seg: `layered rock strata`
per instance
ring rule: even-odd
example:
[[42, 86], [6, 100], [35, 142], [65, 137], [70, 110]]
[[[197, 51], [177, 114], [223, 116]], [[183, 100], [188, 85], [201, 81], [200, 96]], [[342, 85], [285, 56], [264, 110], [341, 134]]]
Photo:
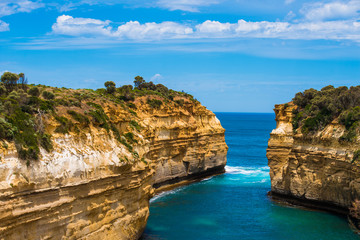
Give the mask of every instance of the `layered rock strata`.
[[305, 201], [308, 200], [318, 204], [318, 206], [332, 206], [347, 209], [351, 206], [353, 201], [360, 198], [360, 169], [357, 163], [352, 163], [354, 152], [360, 148], [357, 144], [345, 143], [338, 140], [344, 133], [345, 127], [334, 121], [323, 130], [318, 132], [311, 137], [306, 137], [301, 134], [294, 134], [292, 125], [293, 115], [292, 111], [295, 106], [292, 103], [275, 106], [277, 127], [271, 132], [267, 152], [268, 164], [270, 168], [271, 186], [271, 192]]
[[[89, 130], [80, 133], [60, 134], [55, 133], [56, 122], [49, 118], [46, 129], [52, 134], [53, 150], [48, 153], [43, 149], [39, 160], [29, 162], [18, 158], [14, 143], [8, 142], [0, 149], [0, 239], [138, 239], [144, 230], [149, 213], [149, 200], [154, 194], [154, 187], [169, 184], [199, 175], [223, 171], [226, 161], [227, 148], [224, 138], [224, 130], [214, 114], [201, 105], [185, 101], [184, 107], [175, 108], [163, 106], [158, 110], [136, 101], [137, 109], [134, 114], [141, 130], [134, 131], [134, 138], [138, 140], [133, 146], [133, 152], [116, 140], [112, 133], [103, 129], [91, 126]], [[128, 112], [114, 106], [108, 107], [104, 110], [113, 120], [122, 132], [130, 131]]]

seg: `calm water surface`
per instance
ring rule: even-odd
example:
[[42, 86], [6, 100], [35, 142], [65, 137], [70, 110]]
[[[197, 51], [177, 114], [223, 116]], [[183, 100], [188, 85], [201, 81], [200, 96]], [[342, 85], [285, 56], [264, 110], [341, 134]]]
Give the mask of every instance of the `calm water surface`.
[[345, 240], [360, 239], [349, 227], [346, 219], [335, 215], [323, 212], [303, 210], [298, 208], [281, 206], [269, 200], [266, 194], [270, 189], [269, 168], [267, 167], [266, 150], [269, 134], [276, 125], [273, 114], [220, 113], [216, 113], [226, 131], [226, 141], [229, 147], [228, 156], [228, 162], [225, 174], [207, 179], [154, 197], [151, 202], [149, 221], [142, 240], [178, 240], [212, 240], [243, 239], [276, 240], [280, 239], [303, 240]]

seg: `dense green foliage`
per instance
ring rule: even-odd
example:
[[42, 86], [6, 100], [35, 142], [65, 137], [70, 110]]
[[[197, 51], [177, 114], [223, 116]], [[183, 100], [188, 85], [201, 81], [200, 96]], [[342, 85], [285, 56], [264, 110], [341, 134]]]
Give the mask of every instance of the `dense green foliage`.
[[18, 74], [13, 73], [9, 72], [5, 72], [1, 77], [1, 81], [4, 85], [8, 92], [16, 88], [17, 84], [17, 83], [19, 79], [20, 78]]
[[104, 85], [106, 88], [107, 93], [112, 94], [116, 91], [116, 84], [112, 81], [108, 81], [104, 83]]
[[343, 87], [334, 88], [333, 86], [329, 85], [318, 91], [314, 89], [309, 89], [296, 94], [293, 100], [294, 103], [298, 108], [294, 110], [294, 115], [293, 126], [295, 130], [301, 127], [301, 131], [305, 134], [311, 133], [322, 129], [331, 122], [336, 119], [346, 127], [347, 131], [341, 139], [344, 140], [350, 141], [355, 137], [358, 130], [360, 118], [360, 86], [352, 87], [348, 88], [343, 86]]
[[[50, 152], [53, 148], [51, 136], [46, 129], [47, 120], [55, 121], [55, 127], [52, 131], [60, 134], [79, 133], [93, 126], [102, 128], [109, 132], [133, 154], [134, 158], [139, 158], [138, 154], [133, 149], [133, 144], [138, 143], [136, 132], [140, 131], [141, 127], [136, 120], [137, 116], [136, 109], [147, 103], [151, 108], [158, 109], [170, 103], [183, 106], [185, 99], [198, 103], [195, 99], [187, 93], [170, 90], [163, 85], [145, 81], [142, 77], [136, 76], [134, 83], [135, 87], [127, 85], [116, 88], [115, 82], [109, 81], [105, 83], [106, 89], [102, 88], [97, 90], [85, 89], [76, 90], [63, 88], [50, 87], [42, 85], [28, 85], [24, 73], [18, 74], [6, 72], [1, 76], [0, 89], [0, 144], [7, 147], [7, 142], [14, 142], [20, 158], [26, 160], [29, 165], [31, 160], [39, 159], [40, 147]], [[124, 132], [119, 124], [114, 121], [109, 110], [108, 105], [120, 107], [129, 112], [128, 118], [132, 119], [128, 123], [129, 128]]]
[[148, 104], [153, 108], [157, 108], [157, 109], [161, 107], [162, 103], [162, 102], [161, 100], [153, 99], [149, 99], [148, 97], [147, 101], [147, 105]]

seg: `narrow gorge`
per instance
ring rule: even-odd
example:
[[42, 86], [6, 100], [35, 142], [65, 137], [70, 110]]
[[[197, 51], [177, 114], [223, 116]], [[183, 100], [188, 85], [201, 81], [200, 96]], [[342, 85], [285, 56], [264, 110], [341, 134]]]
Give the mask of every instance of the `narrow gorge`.
[[[224, 130], [215, 115], [190, 95], [170, 90], [160, 84], [156, 90], [119, 88], [116, 93], [109, 94], [103, 90], [78, 90], [54, 88], [39, 86], [40, 92], [53, 92], [55, 96], [42, 98], [37, 94], [23, 96], [25, 91], [20, 91], [20, 100], [25, 97], [26, 105], [33, 106], [31, 111], [26, 109], [24, 123], [15, 129], [11, 138], [5, 136], [0, 145], [0, 239], [138, 239], [144, 230], [149, 214], [149, 201], [158, 187], [169, 187], [178, 182], [223, 172], [226, 164], [227, 147], [224, 137]], [[35, 126], [36, 134], [41, 144], [33, 146], [28, 140], [20, 141], [22, 137], [28, 129], [21, 129], [23, 125]], [[9, 110], [9, 116], [20, 116], [24, 107], [13, 104], [13, 110]], [[9, 123], [16, 123], [9, 117], [8, 122], [2, 121], [0, 127], [10, 128]]]

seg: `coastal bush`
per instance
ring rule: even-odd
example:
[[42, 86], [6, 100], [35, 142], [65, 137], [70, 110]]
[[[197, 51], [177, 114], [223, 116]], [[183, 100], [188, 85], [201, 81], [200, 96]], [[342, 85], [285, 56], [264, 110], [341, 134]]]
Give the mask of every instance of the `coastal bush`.
[[134, 84], [135, 88], [139, 88], [140, 85], [146, 82], [145, 81], [143, 78], [144, 77], [138, 76], [136, 76], [134, 82]]
[[18, 154], [21, 159], [33, 160], [37, 160], [40, 152], [39, 145], [40, 143], [47, 151], [51, 149], [51, 136], [46, 134], [41, 131], [38, 131], [39, 127], [37, 125], [35, 120], [33, 116], [28, 113], [22, 111], [20, 107], [17, 107], [12, 114], [7, 117], [7, 120], [13, 127], [7, 126], [8, 132], [10, 128], [11, 129], [13, 137]]
[[137, 109], [136, 105], [133, 103], [128, 103], [127, 105], [128, 107], [133, 109]]
[[1, 77], [1, 81], [4, 85], [7, 91], [9, 92], [16, 88], [17, 84], [17, 82], [19, 79], [19, 75], [14, 73], [9, 72], [5, 72]]
[[134, 120], [131, 120], [130, 123], [131, 126], [135, 128], [135, 129], [139, 131], [141, 128], [139, 124]]
[[134, 138], [134, 134], [132, 132], [128, 132], [124, 134], [124, 135], [126, 139], [129, 143], [137, 143], [138, 141]]
[[146, 89], [149, 90], [156, 90], [156, 86], [152, 81], [148, 82], [145, 82], [145, 81], [139, 85], [138, 88], [140, 90]]
[[54, 110], [54, 102], [52, 101], [45, 100], [39, 99], [39, 104], [40, 110], [44, 111], [49, 112]]
[[162, 84], [157, 84], [155, 90], [162, 94], [162, 95], [167, 96], [169, 93], [169, 89], [165, 86]]
[[28, 92], [29, 94], [30, 95], [34, 97], [39, 97], [40, 93], [40, 92], [39, 88], [34, 86], [35, 87], [31, 87]]
[[41, 146], [48, 152], [50, 152], [53, 148], [53, 146], [51, 140], [51, 136], [52, 135], [48, 134], [45, 133], [41, 135], [40, 140]]
[[147, 104], [153, 108], [159, 109], [161, 106], [163, 102], [161, 100], [153, 99], [149, 99], [148, 97], [147, 102]]
[[0, 139], [12, 140], [14, 136], [14, 132], [16, 132], [16, 129], [13, 128], [12, 124], [8, 123], [4, 118], [0, 118]]
[[340, 123], [344, 125], [348, 132], [343, 135], [342, 140], [348, 140], [353, 139], [353, 135], [357, 132], [350, 128], [360, 119], [360, 86], [348, 88], [346, 87], [340, 87], [336, 88], [330, 85], [318, 91], [314, 89], [310, 89], [297, 93], [293, 99], [293, 103], [298, 107], [293, 111], [294, 115], [293, 122], [292, 122], [294, 130], [301, 128], [301, 131], [305, 134], [313, 133], [313, 132], [324, 129], [329, 123], [338, 118]]
[[108, 81], [104, 83], [104, 84], [106, 88], [106, 92], [110, 94], [113, 94], [116, 90], [116, 86], [114, 82], [112, 81]]
[[55, 96], [52, 92], [44, 91], [42, 94], [43, 98], [48, 99], [46, 100], [51, 100], [55, 98]]
[[120, 96], [119, 99], [122, 100], [126, 102], [130, 101], [134, 101], [135, 99], [135, 95], [132, 93], [124, 93], [124, 95]]
[[86, 127], [87, 126], [89, 126], [90, 122], [89, 118], [88, 117], [81, 114], [72, 110], [68, 110], [67, 113], [72, 116], [73, 119], [77, 121], [81, 124]]
[[55, 115], [54, 117], [59, 124], [60, 122], [60, 124], [55, 130], [55, 132], [65, 134], [70, 132], [73, 125], [71, 121], [72, 120], [67, 119], [66, 117], [60, 116]]
[[183, 106], [184, 104], [184, 99], [178, 99], [180, 100], [175, 100], [175, 101], [178, 105]]
[[[50, 134], [46, 132], [46, 127], [47, 121], [54, 119], [58, 124], [54, 131], [62, 134], [71, 133], [80, 133], [82, 128], [88, 127], [91, 124], [95, 126], [100, 127], [112, 132], [114, 137], [121, 143], [136, 157], [136, 153], [133, 153], [134, 149], [132, 145], [138, 142], [133, 132], [121, 132], [121, 126], [111, 119], [110, 108], [121, 108], [128, 112], [129, 122], [129, 127], [134, 131], [140, 131], [141, 127], [136, 120], [137, 113], [134, 110], [138, 107], [147, 104], [152, 108], [158, 108], [177, 97], [182, 98], [175, 102], [181, 106], [184, 102], [184, 98], [194, 101], [191, 95], [183, 92], [179, 92], [172, 90], [161, 84], [155, 84], [152, 82], [146, 82], [142, 77], [138, 76], [134, 80], [135, 88], [131, 85], [125, 85], [117, 88], [114, 82], [109, 81], [105, 83], [105, 88], [95, 90], [87, 89], [76, 90], [64, 88], [56, 88], [43, 85], [28, 85], [26, 81], [25, 74], [5, 74], [2, 78], [0, 84], [0, 141], [14, 141], [20, 158], [26, 160], [28, 166], [31, 160], [39, 159], [40, 147], [50, 152], [53, 148]], [[109, 113], [105, 112], [103, 108], [106, 104], [109, 109]], [[133, 101], [137, 100], [136, 106]]]

